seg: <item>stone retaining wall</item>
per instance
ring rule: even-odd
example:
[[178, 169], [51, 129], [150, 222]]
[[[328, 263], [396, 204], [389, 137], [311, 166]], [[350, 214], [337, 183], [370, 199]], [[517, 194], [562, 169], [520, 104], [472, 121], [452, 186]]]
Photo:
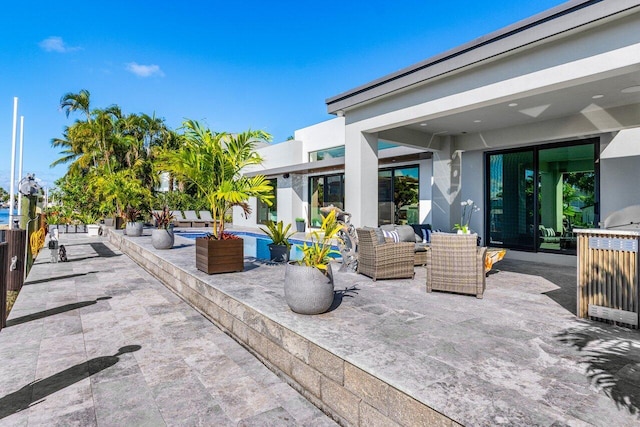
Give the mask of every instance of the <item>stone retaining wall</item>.
[[170, 263], [111, 229], [106, 229], [109, 241], [204, 315], [251, 352], [304, 396], [343, 426], [458, 426], [459, 424], [381, 380], [317, 345], [306, 338], [286, 328], [177, 266]]

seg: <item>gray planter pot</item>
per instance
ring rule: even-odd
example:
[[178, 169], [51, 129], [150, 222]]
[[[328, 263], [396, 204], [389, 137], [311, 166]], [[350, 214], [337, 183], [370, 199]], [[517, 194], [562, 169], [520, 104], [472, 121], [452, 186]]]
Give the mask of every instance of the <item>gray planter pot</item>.
[[289, 261], [289, 247], [285, 245], [277, 245], [272, 243], [268, 245], [270, 253], [270, 260], [273, 262], [285, 262]]
[[127, 222], [126, 227], [126, 235], [132, 237], [141, 236], [143, 231], [143, 223], [141, 222]]
[[151, 236], [152, 240], [152, 244], [155, 249], [171, 249], [174, 244], [174, 235], [173, 230], [169, 229], [153, 229]]
[[296, 221], [296, 231], [299, 232], [305, 232], [305, 222], [303, 221]]
[[331, 265], [328, 266], [326, 275], [316, 268], [289, 263], [287, 262], [285, 272], [285, 281], [284, 285], [285, 299], [291, 310], [297, 313], [309, 315], [325, 313], [331, 306], [334, 299], [334, 286]]

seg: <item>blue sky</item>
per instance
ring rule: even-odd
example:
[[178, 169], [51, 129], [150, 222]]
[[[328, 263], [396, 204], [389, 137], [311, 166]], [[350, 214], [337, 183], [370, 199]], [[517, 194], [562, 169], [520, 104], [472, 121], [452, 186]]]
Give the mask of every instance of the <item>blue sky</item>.
[[25, 116], [24, 173], [32, 172], [48, 186], [67, 171], [65, 167], [48, 168], [59, 155], [49, 142], [76, 119], [58, 110], [59, 98], [66, 93], [90, 90], [93, 108], [119, 104], [125, 113], [155, 113], [174, 129], [186, 118], [204, 120], [213, 130], [235, 132], [249, 128], [266, 130], [274, 136], [274, 142], [283, 141], [297, 129], [332, 118], [326, 112], [325, 99], [412, 64], [564, 2], [559, 0], [515, 1], [353, 1], [349, 2], [261, 1], [230, 2], [210, 1], [163, 1], [60, 2], [28, 1], [5, 3], [0, 18], [0, 186], [9, 189], [13, 96], [19, 97], [19, 115]]

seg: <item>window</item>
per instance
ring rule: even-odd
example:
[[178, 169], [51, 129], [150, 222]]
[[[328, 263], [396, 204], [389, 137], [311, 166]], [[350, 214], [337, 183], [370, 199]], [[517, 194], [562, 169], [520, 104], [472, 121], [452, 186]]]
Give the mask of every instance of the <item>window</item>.
[[593, 141], [585, 143], [572, 143], [492, 153], [487, 154], [488, 181], [487, 186], [487, 233], [489, 245], [528, 250], [576, 254], [576, 239], [572, 229], [593, 227], [598, 221], [598, 194], [597, 190], [598, 172], [596, 161], [598, 143]]
[[324, 160], [324, 159], [344, 157], [345, 155], [345, 146], [344, 145], [336, 147], [316, 151], [312, 152], [309, 152], [309, 162]]
[[273, 198], [271, 199], [272, 205], [270, 206], [263, 202], [258, 199], [257, 206], [257, 223], [262, 224], [266, 224], [269, 220], [277, 222], [277, 179], [272, 179], [267, 181], [273, 188], [272, 192]]
[[309, 178], [309, 187], [310, 195], [309, 199], [310, 213], [310, 227], [320, 227], [322, 220], [320, 208], [332, 205], [344, 210], [344, 174], [314, 176]]

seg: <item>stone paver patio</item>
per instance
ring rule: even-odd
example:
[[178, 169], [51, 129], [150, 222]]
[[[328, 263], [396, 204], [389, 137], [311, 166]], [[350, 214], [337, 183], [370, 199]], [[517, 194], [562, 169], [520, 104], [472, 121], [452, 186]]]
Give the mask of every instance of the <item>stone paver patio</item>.
[[[115, 247], [104, 239], [62, 235], [71, 262], [50, 265], [45, 249], [21, 293], [6, 329], [0, 332], [0, 425], [333, 425], [331, 421], [239, 345], [114, 248], [120, 245], [143, 265], [145, 260], [175, 272], [162, 280], [181, 278], [179, 288], [218, 296], [216, 312], [227, 331], [250, 347], [257, 342], [255, 314], [270, 320], [259, 324], [267, 338], [267, 352], [255, 351], [262, 360], [273, 353], [280, 357], [272, 367], [284, 380], [302, 382], [303, 393], [347, 425], [358, 419], [361, 425], [427, 425], [411, 405], [398, 405], [397, 396], [406, 395], [445, 417], [439, 425], [559, 425], [631, 426], [640, 424], [640, 332], [575, 318], [575, 269], [504, 260], [488, 278], [485, 299], [442, 293], [425, 294], [424, 269], [418, 267], [415, 280], [374, 281], [352, 273], [337, 273], [335, 309], [321, 316], [303, 316], [290, 312], [282, 298], [283, 267], [246, 259], [244, 273], [208, 276], [195, 270], [193, 241], [178, 237], [173, 251], [155, 251], [148, 236], [130, 239], [114, 234]], [[314, 362], [310, 348], [327, 352], [343, 365], [342, 378], [319, 379], [299, 361]], [[330, 377], [337, 365], [325, 366]], [[344, 389], [324, 387], [341, 383]]]
[[24, 286], [8, 321], [8, 326], [0, 332], [0, 426], [92, 426], [158, 426], [162, 425], [189, 426], [255, 426], [306, 425], [328, 426], [336, 424], [279, 378], [231, 338], [102, 238], [89, 239], [84, 235], [62, 235], [61, 242], [66, 246], [69, 262], [50, 264], [48, 248], [42, 251]]
[[[178, 289], [204, 304], [209, 297], [210, 315], [244, 343], [303, 385], [312, 400], [317, 398], [350, 425], [383, 418], [385, 424], [419, 425], [418, 419], [438, 421], [442, 425], [564, 425], [631, 426], [640, 424], [640, 332], [575, 318], [575, 268], [504, 260], [497, 265], [498, 271], [487, 278], [487, 290], [482, 300], [462, 295], [425, 292], [425, 269], [417, 268], [416, 279], [375, 281], [354, 273], [336, 273], [336, 309], [319, 316], [303, 316], [290, 312], [283, 299], [283, 267], [246, 259], [244, 272], [210, 276], [195, 270], [193, 240], [178, 238], [172, 251], [155, 251], [148, 236], [121, 239], [119, 232], [112, 237], [141, 264], [146, 265], [159, 277], [177, 282]], [[311, 350], [328, 352], [337, 358], [330, 371], [314, 363]], [[409, 396], [434, 411], [421, 418], [406, 417], [416, 405], [403, 404]], [[301, 362], [314, 369], [307, 371]]]

